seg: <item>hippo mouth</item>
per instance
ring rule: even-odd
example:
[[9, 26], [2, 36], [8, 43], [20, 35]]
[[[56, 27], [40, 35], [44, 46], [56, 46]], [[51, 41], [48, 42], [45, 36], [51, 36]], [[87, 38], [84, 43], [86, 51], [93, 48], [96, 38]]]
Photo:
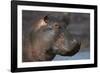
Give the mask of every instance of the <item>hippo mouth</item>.
[[80, 47], [80, 43], [77, 43], [74, 47], [73, 45], [73, 49], [69, 50], [65, 48], [61, 48], [63, 49], [59, 48], [62, 50], [58, 50], [57, 53], [58, 54], [62, 56], [72, 56], [76, 54], [78, 51], [79, 53]]

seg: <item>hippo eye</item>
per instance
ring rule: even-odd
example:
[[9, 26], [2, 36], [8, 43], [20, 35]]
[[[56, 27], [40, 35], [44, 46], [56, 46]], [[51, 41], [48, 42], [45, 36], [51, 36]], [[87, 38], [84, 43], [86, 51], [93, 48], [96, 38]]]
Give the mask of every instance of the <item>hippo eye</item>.
[[56, 24], [54, 25], [58, 27], [58, 24]]
[[61, 27], [57, 24], [54, 25], [55, 28], [58, 28]]

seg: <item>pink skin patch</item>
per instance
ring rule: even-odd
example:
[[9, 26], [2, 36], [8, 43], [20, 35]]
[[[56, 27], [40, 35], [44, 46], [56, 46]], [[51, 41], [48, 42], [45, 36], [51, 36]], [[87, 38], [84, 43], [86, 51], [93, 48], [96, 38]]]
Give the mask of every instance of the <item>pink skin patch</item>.
[[47, 25], [47, 23], [44, 23], [46, 22], [42, 19], [40, 19], [37, 24], [37, 26], [36, 31], [40, 29], [42, 27]]

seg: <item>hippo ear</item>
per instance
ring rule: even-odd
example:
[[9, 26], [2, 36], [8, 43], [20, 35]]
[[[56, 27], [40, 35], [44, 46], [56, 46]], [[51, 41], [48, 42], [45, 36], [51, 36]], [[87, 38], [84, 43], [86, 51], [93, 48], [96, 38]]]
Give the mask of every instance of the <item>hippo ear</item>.
[[44, 19], [44, 20], [47, 24], [48, 20], [48, 16], [45, 16]]

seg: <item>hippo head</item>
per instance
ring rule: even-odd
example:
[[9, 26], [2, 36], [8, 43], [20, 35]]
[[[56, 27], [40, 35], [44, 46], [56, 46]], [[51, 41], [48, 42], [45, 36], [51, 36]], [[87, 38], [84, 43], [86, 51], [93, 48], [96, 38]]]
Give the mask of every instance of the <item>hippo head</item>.
[[45, 15], [44, 20], [47, 24], [46, 30], [47, 29], [46, 31], [51, 31], [51, 30], [55, 31], [55, 37], [52, 48], [53, 50], [52, 49], [53, 52], [62, 56], [72, 56], [78, 52], [80, 48], [80, 44], [81, 45], [79, 41], [75, 38], [73, 38], [73, 37], [67, 29], [69, 22], [70, 18], [71, 17], [67, 15], [67, 17], [56, 15], [48, 15], [50, 16], [46, 16]]
[[57, 54], [58, 54], [62, 56], [71, 56], [75, 54], [79, 51], [80, 47], [80, 43], [74, 38], [71, 35], [68, 31], [67, 28], [69, 20], [69, 17], [68, 17], [64, 19], [62, 18], [64, 17], [60, 16], [58, 14], [56, 15], [51, 15], [43, 17], [40, 19], [39, 20], [34, 27], [35, 27], [33, 31], [33, 27], [32, 30], [27, 38], [27, 39], [24, 40], [23, 47], [24, 45], [23, 50], [23, 62], [41, 61], [46, 61], [53, 60], [53, 59], [56, 55]]

